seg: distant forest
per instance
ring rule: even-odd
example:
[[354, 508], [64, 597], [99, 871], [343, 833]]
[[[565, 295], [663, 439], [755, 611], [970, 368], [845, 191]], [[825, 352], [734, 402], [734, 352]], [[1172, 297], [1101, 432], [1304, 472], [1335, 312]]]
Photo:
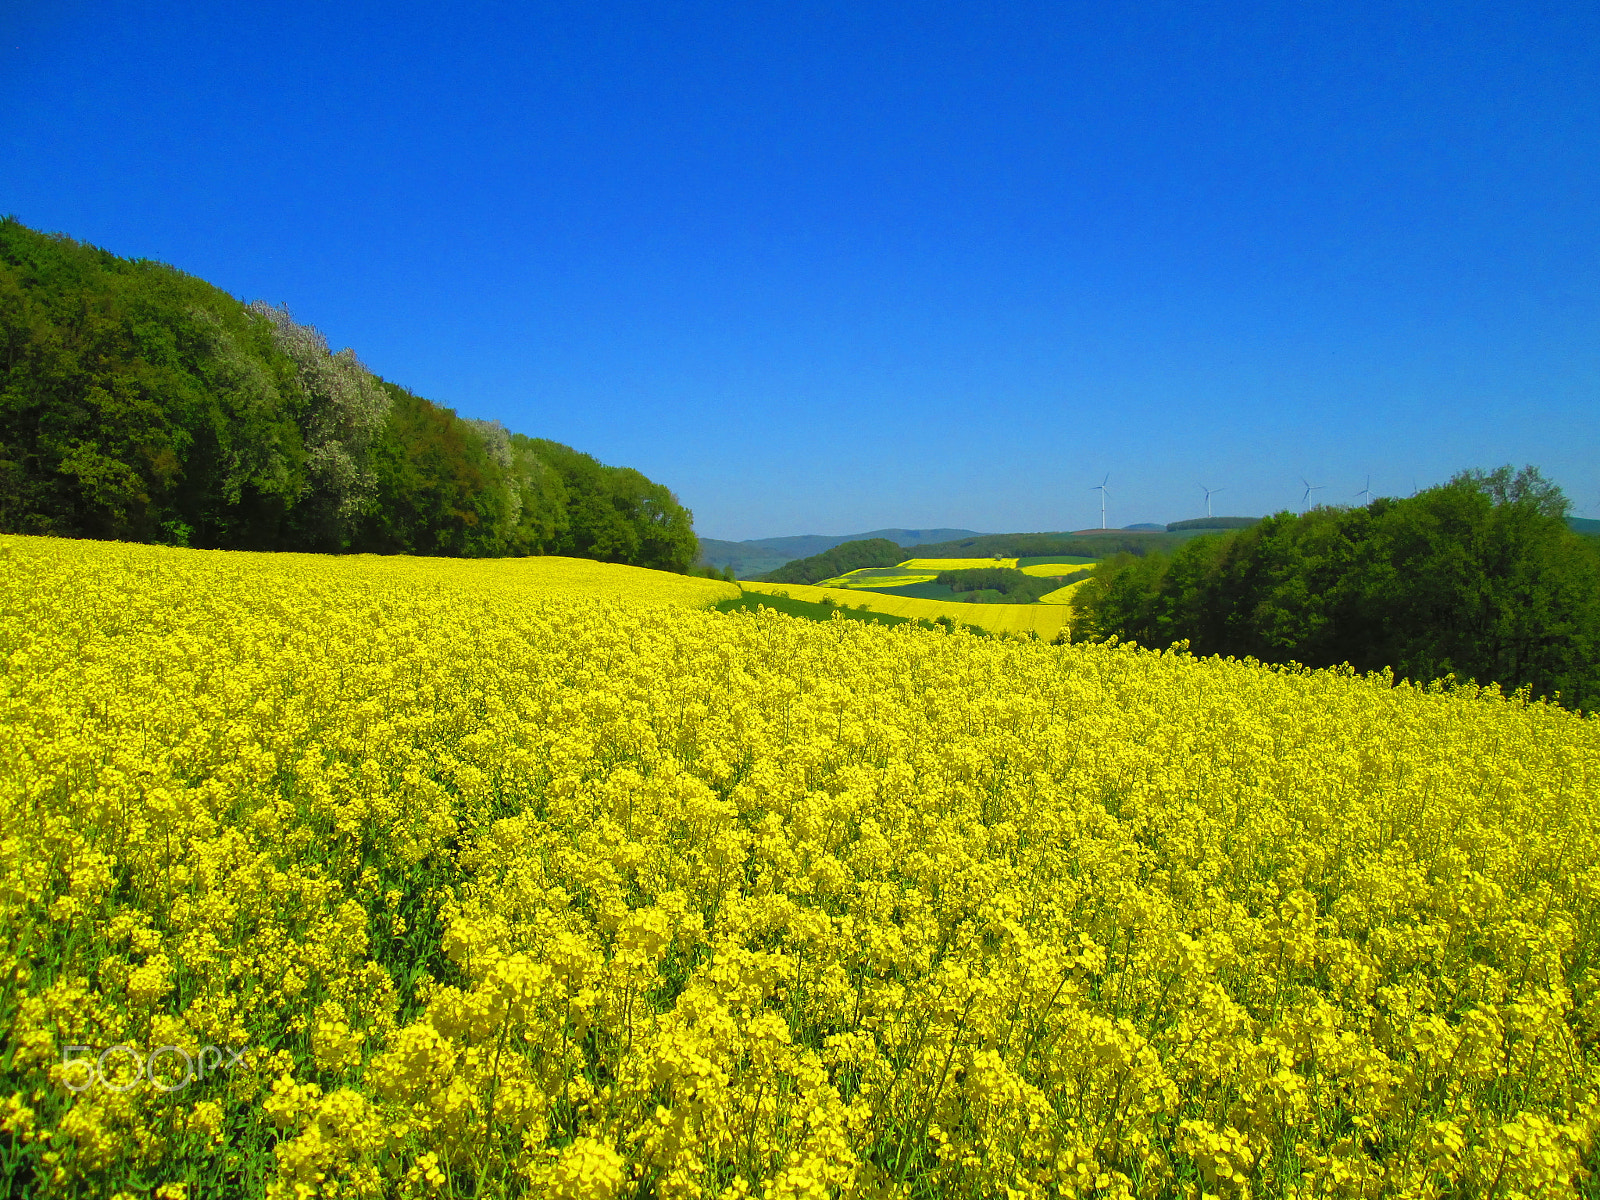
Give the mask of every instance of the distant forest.
[[1259, 522], [1261, 518], [1249, 517], [1225, 517], [1204, 517], [1167, 523], [1164, 528], [1168, 532], [1176, 532], [1188, 530], [1216, 530], [1248, 528]]
[[321, 334], [279, 307], [243, 303], [204, 281], [157, 262], [125, 259], [65, 237], [36, 232], [9, 218], [0, 221], [0, 532], [128, 540], [209, 548], [490, 557], [554, 553], [684, 572], [698, 553], [691, 515], [666, 488], [632, 469], [606, 466], [568, 446], [511, 432], [497, 423], [469, 420], [367, 371], [349, 348], [333, 354]]
[[1567, 498], [1535, 469], [1470, 471], [1407, 499], [1381, 498], [1364, 507], [1315, 509], [1299, 517], [1284, 512], [1238, 531], [1190, 540], [1170, 554], [1121, 555], [1102, 564], [1077, 598], [1080, 615], [1072, 636], [1096, 639], [1114, 636], [1158, 649], [1186, 640], [1190, 651], [1320, 667], [1349, 663], [1361, 671], [1391, 670], [1396, 676], [1424, 684], [1453, 674], [1459, 681], [1492, 682], [1590, 712], [1600, 705], [1600, 542], [1569, 527]]
[[862, 568], [892, 566], [912, 556], [912, 552], [885, 538], [873, 538], [846, 542], [815, 555], [790, 562], [760, 578], [766, 581], [781, 583], [811, 584]]

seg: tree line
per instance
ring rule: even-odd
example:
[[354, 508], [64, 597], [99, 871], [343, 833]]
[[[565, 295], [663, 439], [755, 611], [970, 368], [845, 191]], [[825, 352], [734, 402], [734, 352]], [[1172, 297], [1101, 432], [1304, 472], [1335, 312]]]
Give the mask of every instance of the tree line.
[[1054, 556], [1096, 558], [1121, 552], [1142, 555], [1170, 544], [1174, 540], [1164, 531], [1134, 531], [1121, 530], [1087, 535], [1054, 532], [983, 534], [956, 539], [941, 543], [919, 545], [902, 557], [951, 558], [1041, 558]]
[[870, 538], [842, 543], [819, 554], [792, 561], [760, 577], [763, 581], [779, 583], [812, 584], [863, 568], [893, 566], [912, 556], [912, 552], [885, 538]]
[[1247, 528], [1257, 523], [1261, 518], [1249, 517], [1202, 517], [1166, 523], [1165, 528], [1166, 532], [1179, 532], [1189, 530], [1226, 530]]
[[972, 597], [979, 602], [1026, 604], [1037, 602], [1040, 598], [1063, 585], [1055, 579], [1031, 576], [1018, 569], [1003, 567], [978, 567], [940, 572], [933, 582], [949, 587], [953, 593], [993, 593], [993, 596]]
[[240, 301], [206, 282], [161, 263], [129, 258], [0, 219], [0, 532], [114, 539], [229, 549], [396, 553], [473, 557], [560, 554], [684, 571], [698, 553], [691, 515], [666, 488], [632, 469], [607, 466], [565, 445], [510, 432], [498, 423], [469, 420], [367, 370], [350, 349], [332, 352], [318, 330], [294, 320], [286, 308]]
[[1535, 469], [1466, 472], [1408, 499], [1380, 498], [1360, 508], [1320, 508], [1299, 517], [1283, 512], [1235, 533], [1197, 538], [1170, 553], [1108, 559], [1079, 594], [1073, 638], [1119, 638], [1155, 648], [1186, 640], [1191, 651], [1321, 667], [1347, 663], [1362, 671], [1391, 670], [1397, 677], [1425, 683], [1448, 676], [1530, 692], [1588, 712], [1600, 698], [1600, 546], [1568, 529], [1568, 499]]

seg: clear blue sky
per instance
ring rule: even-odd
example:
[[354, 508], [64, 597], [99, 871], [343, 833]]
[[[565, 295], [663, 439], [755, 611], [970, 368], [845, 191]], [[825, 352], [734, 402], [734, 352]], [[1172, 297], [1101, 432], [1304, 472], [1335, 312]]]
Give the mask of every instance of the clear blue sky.
[[1468, 466], [1535, 463], [1567, 489], [1581, 515], [1600, 516], [1600, 7], [1590, 0], [1555, 3], [895, 3], [411, 4], [25, 2], [0, 8], [0, 213], [126, 254], [168, 261], [243, 298], [283, 302], [380, 373], [440, 403], [640, 469], [678, 492], [703, 536], [740, 538], [906, 525], [1037, 531], [1099, 524], [1095, 484], [1110, 472], [1110, 524], [1198, 516], [1206, 483], [1219, 512], [1255, 514], [1299, 505], [1306, 475], [1324, 502], [1349, 503], [1370, 472], [1374, 492], [1404, 494]]

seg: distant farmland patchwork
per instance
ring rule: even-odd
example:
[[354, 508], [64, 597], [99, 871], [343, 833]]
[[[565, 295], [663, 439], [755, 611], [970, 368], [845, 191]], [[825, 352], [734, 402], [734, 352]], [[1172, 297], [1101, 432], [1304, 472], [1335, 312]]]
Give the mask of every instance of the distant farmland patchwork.
[[[1080, 556], [911, 558], [893, 566], [859, 568], [812, 585], [741, 580], [744, 591], [814, 603], [829, 601], [843, 608], [914, 619], [935, 620], [943, 617], [995, 633], [1032, 634], [1048, 639], [1060, 634], [1071, 618], [1071, 595], [1085, 582], [1095, 560]], [[1059, 578], [1063, 585], [1032, 603], [997, 603], [988, 592], [959, 592], [938, 579], [951, 571], [1009, 568], [1037, 578]]]
[[859, 606], [889, 615], [931, 620], [947, 617], [961, 624], [974, 625], [991, 633], [1034, 634], [1047, 641], [1060, 633], [1070, 618], [1071, 608], [1060, 604], [974, 604], [887, 595], [863, 590], [795, 584], [774, 584], [741, 580], [740, 586], [748, 592], [761, 592], [815, 602], [829, 599], [842, 606]]

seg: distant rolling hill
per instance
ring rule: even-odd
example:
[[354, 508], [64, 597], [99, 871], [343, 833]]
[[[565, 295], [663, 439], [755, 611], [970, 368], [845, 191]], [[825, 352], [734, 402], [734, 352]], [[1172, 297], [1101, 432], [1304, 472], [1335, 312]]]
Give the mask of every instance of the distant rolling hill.
[[[1229, 532], [1257, 524], [1260, 517], [1225, 516], [1177, 521], [1167, 525], [1143, 524], [1117, 529], [1091, 528], [1067, 533], [983, 534], [968, 530], [946, 529], [915, 530], [892, 528], [842, 536], [804, 535], [732, 542], [706, 538], [700, 539], [702, 563], [723, 567], [731, 564], [738, 579], [762, 577], [792, 562], [813, 557], [848, 542], [882, 538], [905, 548], [916, 547], [937, 557], [977, 558], [999, 556], [1078, 554], [1094, 558], [1119, 551], [1139, 553], [1168, 549], [1195, 536]], [[1568, 518], [1568, 525], [1576, 532], [1600, 539], [1600, 519]]]
[[960, 529], [914, 529], [892, 528], [838, 536], [802, 535], [747, 540], [737, 542], [706, 538], [700, 538], [700, 564], [723, 568], [731, 565], [737, 578], [750, 578], [765, 574], [793, 560], [810, 557], [850, 541], [884, 538], [903, 546], [917, 546], [968, 537], [982, 536], [973, 531]]

